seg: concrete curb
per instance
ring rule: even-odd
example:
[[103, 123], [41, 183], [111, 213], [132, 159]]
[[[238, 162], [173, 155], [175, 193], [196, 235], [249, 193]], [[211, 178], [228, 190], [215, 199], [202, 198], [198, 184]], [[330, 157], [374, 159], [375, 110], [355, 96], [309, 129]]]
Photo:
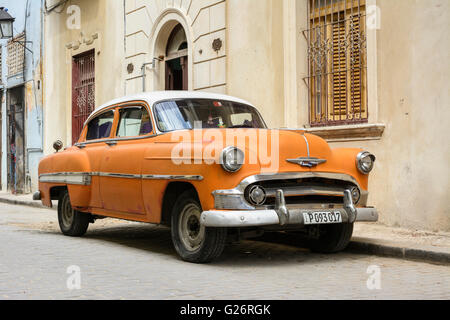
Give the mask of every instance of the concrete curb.
[[[398, 246], [394, 245], [380, 243], [379, 239], [362, 238], [354, 237], [345, 250], [345, 251], [350, 253], [371, 255], [389, 257], [431, 263], [446, 264], [450, 264], [450, 253], [419, 248], [410, 247], [400, 244]], [[270, 233], [266, 233], [260, 238], [257, 239], [261, 241], [272, 242], [287, 245], [291, 245], [305, 247], [307, 246], [306, 242], [298, 238], [298, 236], [292, 234]]]
[[[394, 246], [377, 243], [377, 240], [355, 238], [349, 244], [345, 251], [353, 253], [364, 254], [397, 258], [434, 263], [445, 264], [450, 264], [450, 253], [402, 246]], [[298, 238], [288, 234], [271, 234], [267, 236], [265, 235], [259, 240], [266, 241], [270, 241], [290, 245], [298, 243]], [[0, 197], [0, 202], [10, 204], [27, 206], [52, 210], [56, 210], [56, 206], [54, 204], [53, 208], [48, 208], [38, 201], [17, 200], [8, 198]]]
[[52, 210], [56, 210], [55, 206], [52, 207], [54, 208], [50, 208], [43, 205], [42, 204], [40, 201], [36, 201], [30, 200], [31, 201], [21, 200], [17, 200], [6, 198], [0, 197], [0, 202], [3, 203], [18, 205], [27, 206], [31, 207], [48, 209]]
[[400, 246], [398, 247], [375, 243], [367, 241], [363, 242], [364, 241], [351, 241], [346, 251], [354, 253], [369, 254], [373, 255], [390, 257], [399, 258], [403, 259], [436, 263], [445, 264], [450, 264], [450, 254], [445, 252], [434, 251], [414, 248], [404, 247]]

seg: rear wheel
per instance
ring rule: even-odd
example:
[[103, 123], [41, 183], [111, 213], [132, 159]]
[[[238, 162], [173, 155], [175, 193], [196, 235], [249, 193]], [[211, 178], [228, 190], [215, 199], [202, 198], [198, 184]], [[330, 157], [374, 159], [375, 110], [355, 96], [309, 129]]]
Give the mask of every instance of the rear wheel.
[[339, 224], [333, 224], [320, 226], [318, 238], [308, 240], [309, 246], [312, 252], [327, 253], [333, 253], [341, 251], [345, 249], [349, 243], [352, 236], [353, 228], [353, 223], [343, 223]]
[[171, 217], [171, 233], [174, 246], [177, 252], [182, 259], [189, 262], [198, 263], [204, 263], [209, 262], [220, 256], [224, 248], [226, 242], [227, 234], [226, 228], [207, 228], [201, 225], [200, 218], [202, 211], [201, 206], [194, 191], [188, 190], [181, 194], [177, 199], [173, 207]]
[[58, 220], [60, 228], [63, 234], [69, 236], [81, 236], [85, 234], [87, 230], [90, 220], [90, 215], [73, 209], [71, 205], [70, 200], [69, 194], [67, 190], [64, 190], [60, 195], [58, 203]]

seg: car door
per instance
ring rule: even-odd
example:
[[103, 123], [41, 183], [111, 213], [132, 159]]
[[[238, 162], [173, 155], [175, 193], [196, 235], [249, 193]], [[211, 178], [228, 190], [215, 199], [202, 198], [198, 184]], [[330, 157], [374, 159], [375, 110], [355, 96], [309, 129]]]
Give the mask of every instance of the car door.
[[98, 172], [100, 171], [102, 158], [107, 146], [106, 142], [107, 142], [111, 135], [115, 117], [114, 110], [109, 110], [102, 113], [91, 120], [89, 122], [86, 127], [85, 136], [79, 143], [75, 144], [86, 153], [90, 163], [91, 179], [91, 207], [101, 208], [102, 206], [100, 194], [100, 182]]
[[119, 212], [130, 214], [144, 215], [145, 211], [143, 203], [142, 188], [142, 165], [146, 141], [154, 133], [149, 111], [145, 105], [135, 103], [121, 106], [117, 109], [118, 115], [118, 120], [114, 137], [110, 142], [102, 158], [100, 184], [100, 191], [104, 209]]

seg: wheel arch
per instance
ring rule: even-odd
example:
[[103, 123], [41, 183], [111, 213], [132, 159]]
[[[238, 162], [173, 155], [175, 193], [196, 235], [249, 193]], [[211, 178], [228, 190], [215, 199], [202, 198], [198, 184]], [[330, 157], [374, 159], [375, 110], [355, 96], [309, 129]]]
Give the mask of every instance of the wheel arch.
[[53, 200], [59, 200], [61, 193], [67, 190], [68, 190], [68, 186], [66, 185], [62, 186], [56, 186], [52, 187], [49, 189], [50, 195], [50, 199]]
[[161, 224], [170, 226], [171, 220], [171, 212], [177, 198], [184, 192], [188, 190], [192, 190], [196, 195], [200, 204], [198, 193], [194, 185], [188, 182], [170, 182], [166, 187], [164, 194], [162, 203], [161, 216]]

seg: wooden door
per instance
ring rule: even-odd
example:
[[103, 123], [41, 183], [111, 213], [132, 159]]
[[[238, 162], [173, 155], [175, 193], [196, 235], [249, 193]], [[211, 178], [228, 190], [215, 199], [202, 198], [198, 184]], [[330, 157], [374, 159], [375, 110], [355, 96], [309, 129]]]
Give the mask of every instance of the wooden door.
[[177, 58], [166, 60], [166, 73], [165, 90], [188, 90], [188, 56], [182, 56]]
[[8, 124], [8, 184], [9, 184], [8, 188], [13, 194], [24, 193], [25, 181], [25, 163], [24, 140], [24, 112], [23, 103], [17, 103], [9, 105]]

